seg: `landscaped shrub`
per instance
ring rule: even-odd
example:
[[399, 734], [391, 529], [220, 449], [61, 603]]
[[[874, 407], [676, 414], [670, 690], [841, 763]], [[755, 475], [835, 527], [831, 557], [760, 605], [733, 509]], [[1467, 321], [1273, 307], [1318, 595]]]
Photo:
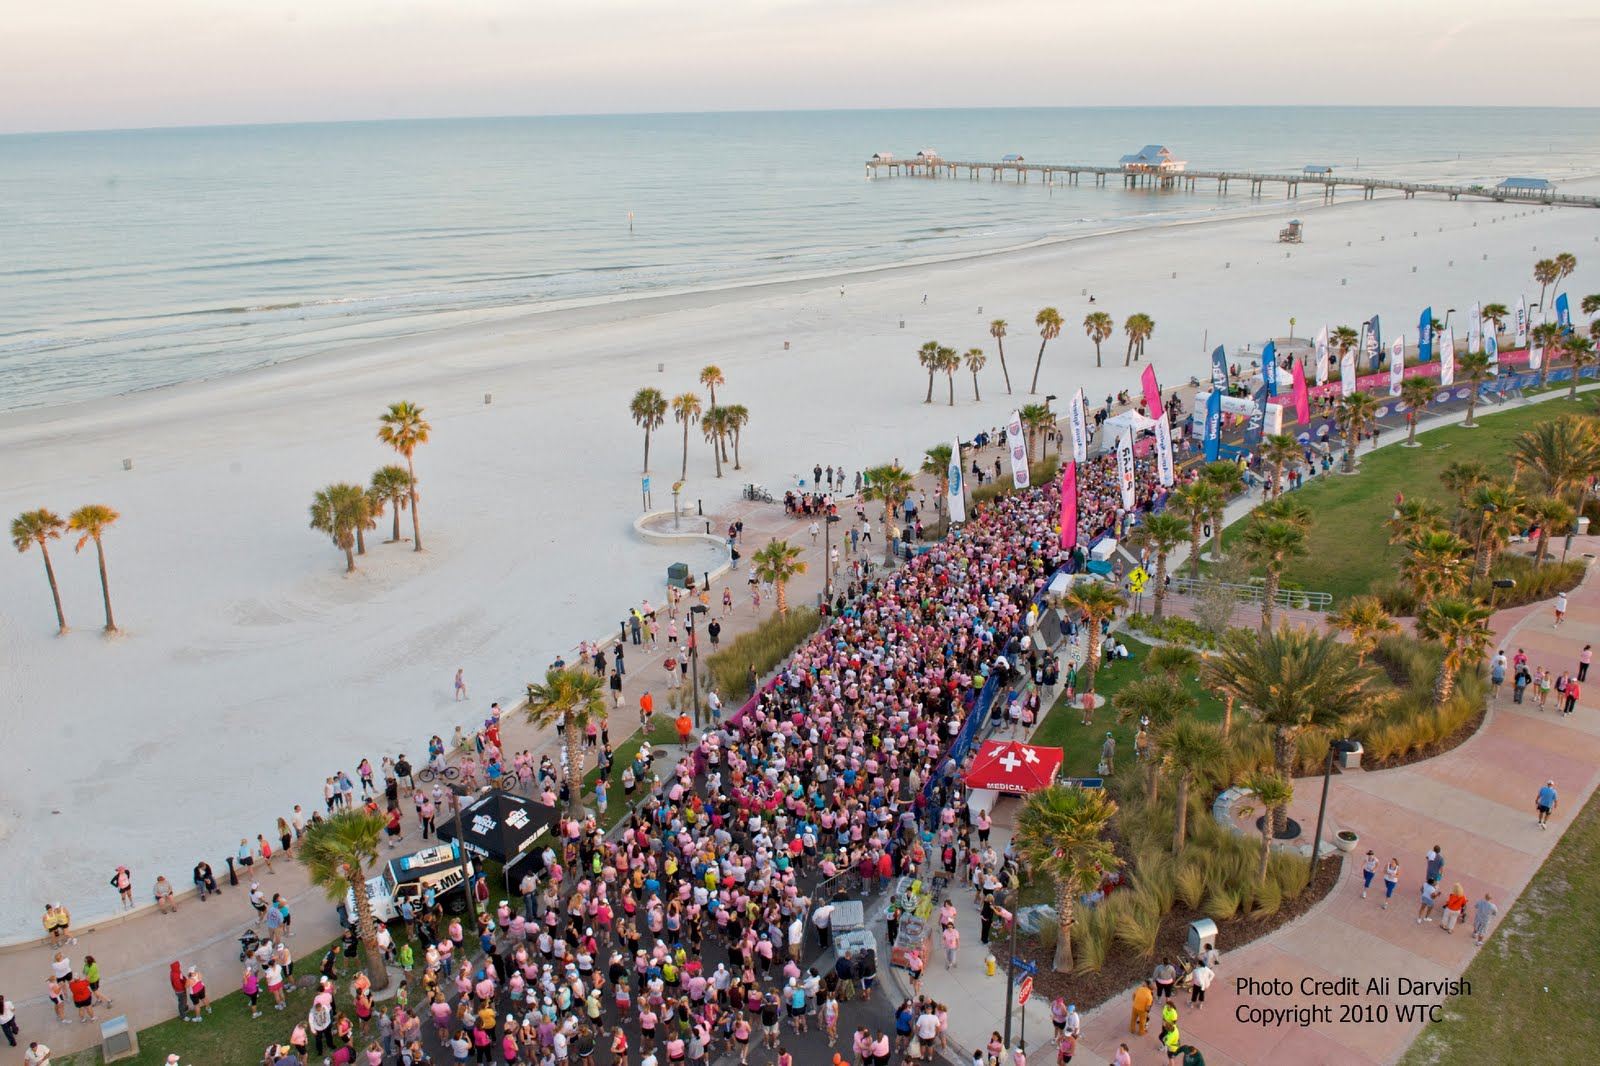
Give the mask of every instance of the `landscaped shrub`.
[[1275, 914], [1281, 907], [1283, 900], [1283, 894], [1278, 882], [1270, 876], [1264, 881], [1258, 884], [1255, 893], [1253, 914], [1265, 916]]
[[785, 659], [818, 628], [821, 619], [816, 610], [806, 607], [799, 607], [791, 610], [787, 616], [774, 615], [760, 624], [757, 628], [736, 638], [720, 650], [708, 656], [705, 662], [713, 686], [726, 698], [752, 695], [748, 672], [753, 664], [757, 677], [764, 675]]
[[1216, 634], [1199, 623], [1189, 618], [1173, 615], [1166, 616], [1158, 621], [1146, 614], [1139, 613], [1128, 616], [1125, 620], [1127, 627], [1156, 639], [1183, 645], [1209, 649], [1216, 646]]
[[[992, 482], [973, 488], [970, 497], [974, 506], [1014, 492], [1013, 480], [1008, 472]], [[1036, 486], [1046, 484], [1055, 478], [1059, 470], [1060, 460], [1059, 456], [1049, 456], [1038, 462], [1030, 463], [1029, 468], [1030, 485]]]
[[1159, 901], [1148, 889], [1141, 888], [1130, 894], [1119, 894], [1126, 901], [1115, 916], [1115, 934], [1117, 941], [1140, 957], [1149, 957], [1153, 955], [1160, 931], [1161, 920], [1164, 913], [1160, 908]]
[[1103, 967], [1113, 941], [1116, 918], [1125, 906], [1125, 895], [1117, 893], [1088, 911], [1078, 910], [1072, 929], [1075, 971], [1081, 973], [1096, 972]]
[[1309, 886], [1311, 878], [1311, 869], [1309, 860], [1289, 852], [1277, 851], [1269, 859], [1268, 877], [1275, 882], [1283, 899], [1288, 900], [1299, 897]]
[[1516, 587], [1508, 589], [1493, 590], [1490, 581], [1481, 579], [1473, 582], [1470, 594], [1489, 603], [1492, 594], [1496, 609], [1518, 606], [1553, 598], [1557, 593], [1574, 589], [1582, 579], [1586, 566], [1582, 560], [1570, 559], [1564, 563], [1560, 561], [1560, 542], [1558, 538], [1551, 543], [1555, 553], [1540, 566], [1535, 566], [1531, 557], [1518, 554], [1502, 553], [1496, 559], [1492, 568], [1492, 578], [1516, 580]]
[[1203, 867], [1196, 862], [1186, 862], [1175, 877], [1176, 896], [1190, 910], [1198, 909], [1203, 901], [1205, 890], [1205, 877]]
[[1223, 887], [1213, 887], [1207, 895], [1204, 907], [1206, 915], [1216, 921], [1223, 922], [1230, 920], [1238, 913], [1240, 905], [1240, 893]]

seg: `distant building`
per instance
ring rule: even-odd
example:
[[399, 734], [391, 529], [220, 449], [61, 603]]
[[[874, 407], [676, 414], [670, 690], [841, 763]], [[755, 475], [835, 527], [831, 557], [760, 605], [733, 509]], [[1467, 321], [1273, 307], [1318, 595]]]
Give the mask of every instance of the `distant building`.
[[892, 162], [896, 159], [893, 152], [877, 152], [872, 156], [872, 160], [876, 162]]
[[1125, 173], [1167, 175], [1182, 172], [1186, 166], [1186, 161], [1175, 159], [1169, 149], [1160, 145], [1146, 145], [1135, 153], [1121, 157], [1119, 161]]
[[1024, 157], [1019, 154], [1007, 154], [1002, 157], [1002, 162], [1009, 163], [1020, 163], [1024, 162]]
[[934, 148], [922, 148], [917, 154], [916, 158], [927, 161], [936, 161], [941, 159], [940, 153]]
[[1306, 165], [1303, 169], [1303, 173], [1308, 176], [1317, 176], [1324, 177], [1331, 176], [1334, 168], [1328, 165]]
[[1542, 199], [1553, 194], [1555, 190], [1555, 185], [1546, 178], [1508, 177], [1496, 186], [1497, 193], [1502, 196]]

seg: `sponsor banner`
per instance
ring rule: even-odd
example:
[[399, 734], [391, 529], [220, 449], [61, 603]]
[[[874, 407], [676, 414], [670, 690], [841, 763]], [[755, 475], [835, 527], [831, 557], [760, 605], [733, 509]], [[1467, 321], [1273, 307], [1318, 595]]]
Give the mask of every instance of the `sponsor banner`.
[[952, 442], [951, 454], [947, 476], [947, 504], [951, 523], [965, 521], [964, 500], [964, 478], [959, 439]]
[[1019, 412], [1014, 410], [1007, 425], [1007, 444], [1015, 489], [1029, 488], [1028, 453], [1027, 442]]

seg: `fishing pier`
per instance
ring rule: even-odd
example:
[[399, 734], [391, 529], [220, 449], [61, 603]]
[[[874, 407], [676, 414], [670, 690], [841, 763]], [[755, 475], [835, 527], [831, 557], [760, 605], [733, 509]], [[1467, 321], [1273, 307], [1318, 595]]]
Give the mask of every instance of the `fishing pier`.
[[947, 160], [928, 149], [904, 160], [882, 152], [866, 161], [866, 177], [901, 176], [979, 180], [1029, 182], [1035, 178], [1047, 185], [1081, 185], [1089, 177], [1095, 186], [1106, 187], [1115, 176], [1123, 187], [1195, 191], [1201, 182], [1214, 182], [1218, 196], [1227, 194], [1232, 184], [1248, 187], [1250, 197], [1262, 197], [1267, 186], [1283, 185], [1285, 198], [1298, 198], [1302, 185], [1320, 192], [1325, 202], [1334, 200], [1339, 189], [1357, 189], [1365, 200], [1373, 199], [1381, 191], [1402, 193], [1407, 200], [1419, 194], [1441, 195], [1453, 201], [1465, 198], [1546, 205], [1600, 208], [1600, 196], [1559, 194], [1548, 180], [1533, 178], [1509, 178], [1496, 185], [1457, 185], [1338, 175], [1328, 166], [1307, 166], [1299, 173], [1274, 173], [1233, 170], [1191, 169], [1162, 146], [1150, 145], [1112, 165], [1036, 163], [1014, 154], [996, 162]]

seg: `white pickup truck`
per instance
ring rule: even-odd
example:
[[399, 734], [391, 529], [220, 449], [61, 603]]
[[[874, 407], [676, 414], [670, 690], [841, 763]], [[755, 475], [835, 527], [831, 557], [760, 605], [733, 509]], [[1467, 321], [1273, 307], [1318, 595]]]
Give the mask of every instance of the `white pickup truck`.
[[[436, 899], [440, 900], [463, 889], [463, 867], [458, 843], [453, 842], [434, 846], [388, 862], [381, 873], [367, 879], [367, 891], [375, 920], [385, 924], [399, 918], [401, 901], [409, 899], [419, 908], [429, 888], [433, 890]], [[347, 892], [345, 901], [336, 908], [342, 926], [351, 926], [356, 908], [353, 892]], [[465, 864], [466, 878], [473, 876], [474, 868], [470, 858]]]

